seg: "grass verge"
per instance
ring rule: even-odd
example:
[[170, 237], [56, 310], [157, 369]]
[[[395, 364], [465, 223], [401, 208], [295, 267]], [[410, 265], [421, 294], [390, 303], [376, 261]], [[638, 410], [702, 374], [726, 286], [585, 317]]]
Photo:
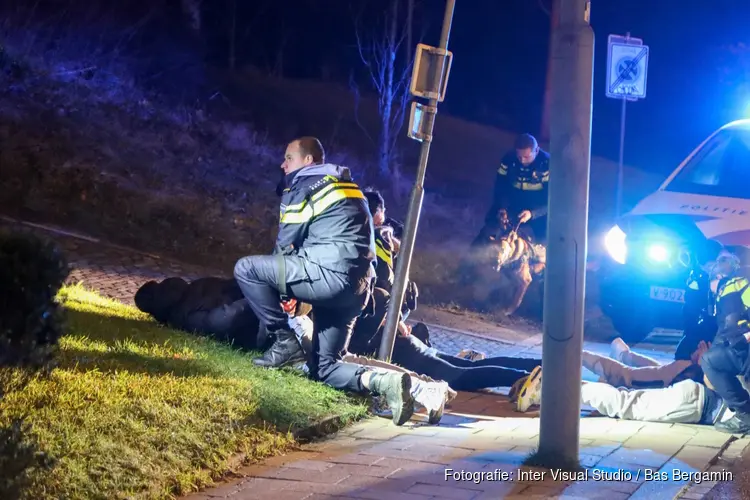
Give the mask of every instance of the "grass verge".
[[60, 498], [77, 499], [172, 498], [206, 485], [228, 470], [229, 459], [240, 452], [250, 461], [282, 453], [294, 445], [292, 433], [334, 415], [344, 424], [367, 414], [363, 402], [290, 372], [259, 369], [250, 364], [250, 355], [202, 338], [161, 327], [135, 309], [78, 287], [63, 288], [59, 296], [68, 313], [67, 335], [61, 339], [58, 368], [49, 376], [35, 378], [24, 390], [9, 394], [0, 404], [0, 423], [7, 423], [15, 416], [26, 415], [40, 447], [57, 461], [52, 471], [35, 476], [28, 498], [43, 499]]

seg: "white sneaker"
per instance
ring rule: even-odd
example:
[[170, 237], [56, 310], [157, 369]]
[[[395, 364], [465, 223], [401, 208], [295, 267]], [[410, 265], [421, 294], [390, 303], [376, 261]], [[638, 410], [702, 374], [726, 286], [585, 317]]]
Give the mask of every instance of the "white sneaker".
[[517, 411], [522, 412], [526, 412], [532, 406], [537, 406], [541, 404], [542, 366], [536, 366], [525, 380], [517, 395], [516, 403]]
[[486, 359], [486, 354], [472, 349], [463, 349], [455, 356], [457, 357], [467, 359], [474, 361]]
[[437, 425], [441, 420], [444, 410], [447, 399], [448, 400], [450, 388], [446, 382], [426, 382], [412, 377], [412, 394], [416, 402], [428, 412], [428, 423], [431, 425]]

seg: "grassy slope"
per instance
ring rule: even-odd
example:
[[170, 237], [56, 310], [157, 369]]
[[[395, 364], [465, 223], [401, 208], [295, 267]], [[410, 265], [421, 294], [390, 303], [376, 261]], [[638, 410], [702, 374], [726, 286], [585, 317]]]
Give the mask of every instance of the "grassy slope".
[[[388, 206], [395, 216], [403, 218], [419, 147], [404, 137], [402, 144], [403, 161], [396, 178], [376, 179], [369, 161], [374, 147], [359, 125], [374, 134], [378, 120], [372, 102], [365, 100], [355, 121], [354, 101], [348, 90], [328, 83], [280, 80], [254, 74], [238, 74], [222, 79], [222, 97], [196, 106], [167, 106], [122, 80], [60, 76], [43, 65], [30, 63], [17, 75], [0, 74], [0, 83], [13, 89], [0, 105], [0, 158], [7, 181], [0, 186], [0, 211], [77, 229], [127, 245], [229, 269], [241, 254], [269, 251], [275, 233], [278, 201], [273, 194], [284, 141], [299, 134], [316, 134], [326, 142], [330, 160], [351, 166], [362, 183], [383, 186]], [[437, 123], [426, 182], [426, 196], [413, 269], [414, 278], [421, 284], [422, 300], [428, 303], [464, 302], [453, 280], [455, 266], [480, 224], [486, 210], [498, 159], [512, 145], [512, 134], [440, 114]], [[592, 163], [590, 229], [595, 236], [611, 220], [616, 164], [596, 157]], [[659, 178], [633, 168], [626, 171], [626, 197], [633, 201], [658, 186]], [[597, 251], [595, 240], [589, 250]]]
[[266, 370], [252, 366], [247, 355], [215, 342], [160, 327], [137, 310], [77, 287], [62, 289], [60, 296], [69, 315], [68, 334], [62, 338], [59, 366], [48, 379], [38, 378], [25, 389], [6, 398], [0, 406], [0, 420], [5, 421], [26, 412], [43, 449], [59, 461], [51, 473], [35, 477], [30, 499], [69, 499], [171, 498], [174, 493], [186, 492], [211, 482], [211, 478], [226, 472], [229, 458], [240, 451], [251, 461], [283, 452], [295, 444], [288, 433], [337, 414], [343, 424], [366, 414], [365, 405], [343, 394], [291, 372]]

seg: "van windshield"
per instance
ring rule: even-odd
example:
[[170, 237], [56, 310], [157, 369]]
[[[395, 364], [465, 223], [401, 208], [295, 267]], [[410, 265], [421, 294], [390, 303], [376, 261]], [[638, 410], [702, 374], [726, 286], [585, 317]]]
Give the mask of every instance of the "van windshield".
[[703, 147], [665, 188], [668, 191], [733, 198], [750, 198], [750, 130], [742, 128], [722, 130], [703, 146]]

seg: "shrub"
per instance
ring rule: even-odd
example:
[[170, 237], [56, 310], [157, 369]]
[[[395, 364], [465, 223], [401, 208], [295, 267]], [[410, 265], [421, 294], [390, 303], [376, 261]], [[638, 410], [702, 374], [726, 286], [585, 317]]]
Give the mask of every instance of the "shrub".
[[70, 272], [66, 260], [57, 246], [31, 235], [23, 234], [0, 233], [0, 281], [3, 285], [3, 290], [0, 294], [0, 367], [17, 367], [32, 370], [48, 368], [53, 358], [54, 351], [63, 328], [62, 310], [54, 298]]
[[[40, 371], [52, 369], [55, 349], [64, 326], [62, 310], [54, 298], [70, 272], [67, 263], [57, 246], [30, 235], [22, 234], [0, 233], [0, 281], [2, 288], [0, 295], [0, 399], [9, 391], [22, 389], [31, 376]], [[40, 452], [38, 444], [23, 418], [17, 418], [0, 428], [0, 497], [7, 500], [22, 498], [31, 473], [34, 469], [49, 469], [53, 464], [51, 458]]]

